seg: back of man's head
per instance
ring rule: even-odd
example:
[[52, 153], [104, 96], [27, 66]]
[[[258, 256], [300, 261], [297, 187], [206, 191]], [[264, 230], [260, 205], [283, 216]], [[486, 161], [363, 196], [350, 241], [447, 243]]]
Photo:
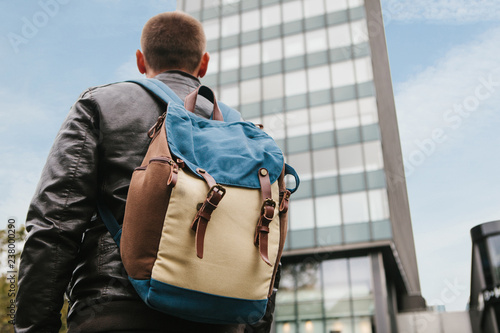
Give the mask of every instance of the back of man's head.
[[201, 23], [187, 14], [176, 11], [158, 14], [150, 19], [145, 25], [142, 32], [141, 41], [141, 45], [146, 62], [153, 71], [158, 72], [175, 69], [182, 70], [192, 73], [195, 71], [199, 64], [206, 47], [206, 39]]

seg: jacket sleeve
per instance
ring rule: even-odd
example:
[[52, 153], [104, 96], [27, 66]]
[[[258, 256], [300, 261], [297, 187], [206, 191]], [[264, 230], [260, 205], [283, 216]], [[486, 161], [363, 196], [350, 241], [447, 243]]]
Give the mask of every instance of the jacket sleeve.
[[65, 290], [70, 280], [83, 234], [94, 212], [97, 189], [97, 146], [99, 138], [97, 115], [97, 105], [92, 101], [91, 91], [85, 91], [71, 109], [60, 130], [51, 149], [37, 188], [28, 211], [26, 226], [28, 234], [21, 257], [19, 272], [19, 283], [16, 301], [17, 309], [15, 327], [17, 332], [58, 332], [61, 324], [60, 315]]

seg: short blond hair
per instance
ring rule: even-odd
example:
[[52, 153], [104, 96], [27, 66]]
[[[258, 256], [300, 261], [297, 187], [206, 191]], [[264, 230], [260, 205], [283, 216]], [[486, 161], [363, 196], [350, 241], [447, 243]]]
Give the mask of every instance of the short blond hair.
[[141, 45], [145, 59], [150, 68], [157, 72], [173, 69], [183, 69], [193, 73], [199, 64], [206, 47], [206, 39], [202, 24], [197, 20], [184, 12], [174, 11], [159, 14], [151, 18], [145, 25], [142, 32], [141, 41]]

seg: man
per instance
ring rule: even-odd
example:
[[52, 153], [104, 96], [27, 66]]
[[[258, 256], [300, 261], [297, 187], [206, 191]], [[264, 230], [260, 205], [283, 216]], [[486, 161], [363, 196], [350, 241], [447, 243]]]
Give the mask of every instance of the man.
[[[138, 297], [128, 279], [121, 263], [118, 249], [96, 212], [96, 201], [99, 196], [119, 220], [123, 219], [126, 196], [132, 172], [142, 161], [150, 140], [146, 133], [166, 107], [137, 84], [131, 83], [119, 83], [87, 89], [79, 98], [69, 113], [61, 128], [50, 153], [28, 213], [26, 227], [29, 232], [22, 255], [17, 303], [16, 332], [58, 332], [60, 325], [60, 312], [65, 291], [69, 300], [68, 324], [70, 332], [241, 332], [246, 328], [242, 325], [225, 326], [200, 324], [179, 319], [150, 309]], [[136, 52], [138, 70], [149, 78], [154, 77], [164, 82], [182, 99], [200, 84], [198, 77], [205, 76], [210, 58], [205, 50], [206, 42], [201, 23], [186, 14], [174, 12], [156, 15], [145, 24], [141, 39], [141, 50]], [[200, 98], [195, 110], [198, 115], [209, 118], [213, 105], [206, 100]], [[257, 325], [269, 330], [270, 321], [268, 312], [266, 321]]]

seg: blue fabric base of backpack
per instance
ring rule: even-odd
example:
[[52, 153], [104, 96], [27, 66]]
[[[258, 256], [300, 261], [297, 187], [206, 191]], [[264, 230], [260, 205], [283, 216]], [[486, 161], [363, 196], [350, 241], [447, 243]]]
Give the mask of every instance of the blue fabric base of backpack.
[[267, 303], [267, 299], [259, 300], [251, 300], [225, 297], [182, 288], [167, 284], [153, 279], [147, 280], [136, 280], [129, 277], [129, 279], [137, 291], [139, 295], [148, 306], [152, 308], [187, 320], [215, 324], [250, 324], [255, 323], [263, 317], [266, 311]]

